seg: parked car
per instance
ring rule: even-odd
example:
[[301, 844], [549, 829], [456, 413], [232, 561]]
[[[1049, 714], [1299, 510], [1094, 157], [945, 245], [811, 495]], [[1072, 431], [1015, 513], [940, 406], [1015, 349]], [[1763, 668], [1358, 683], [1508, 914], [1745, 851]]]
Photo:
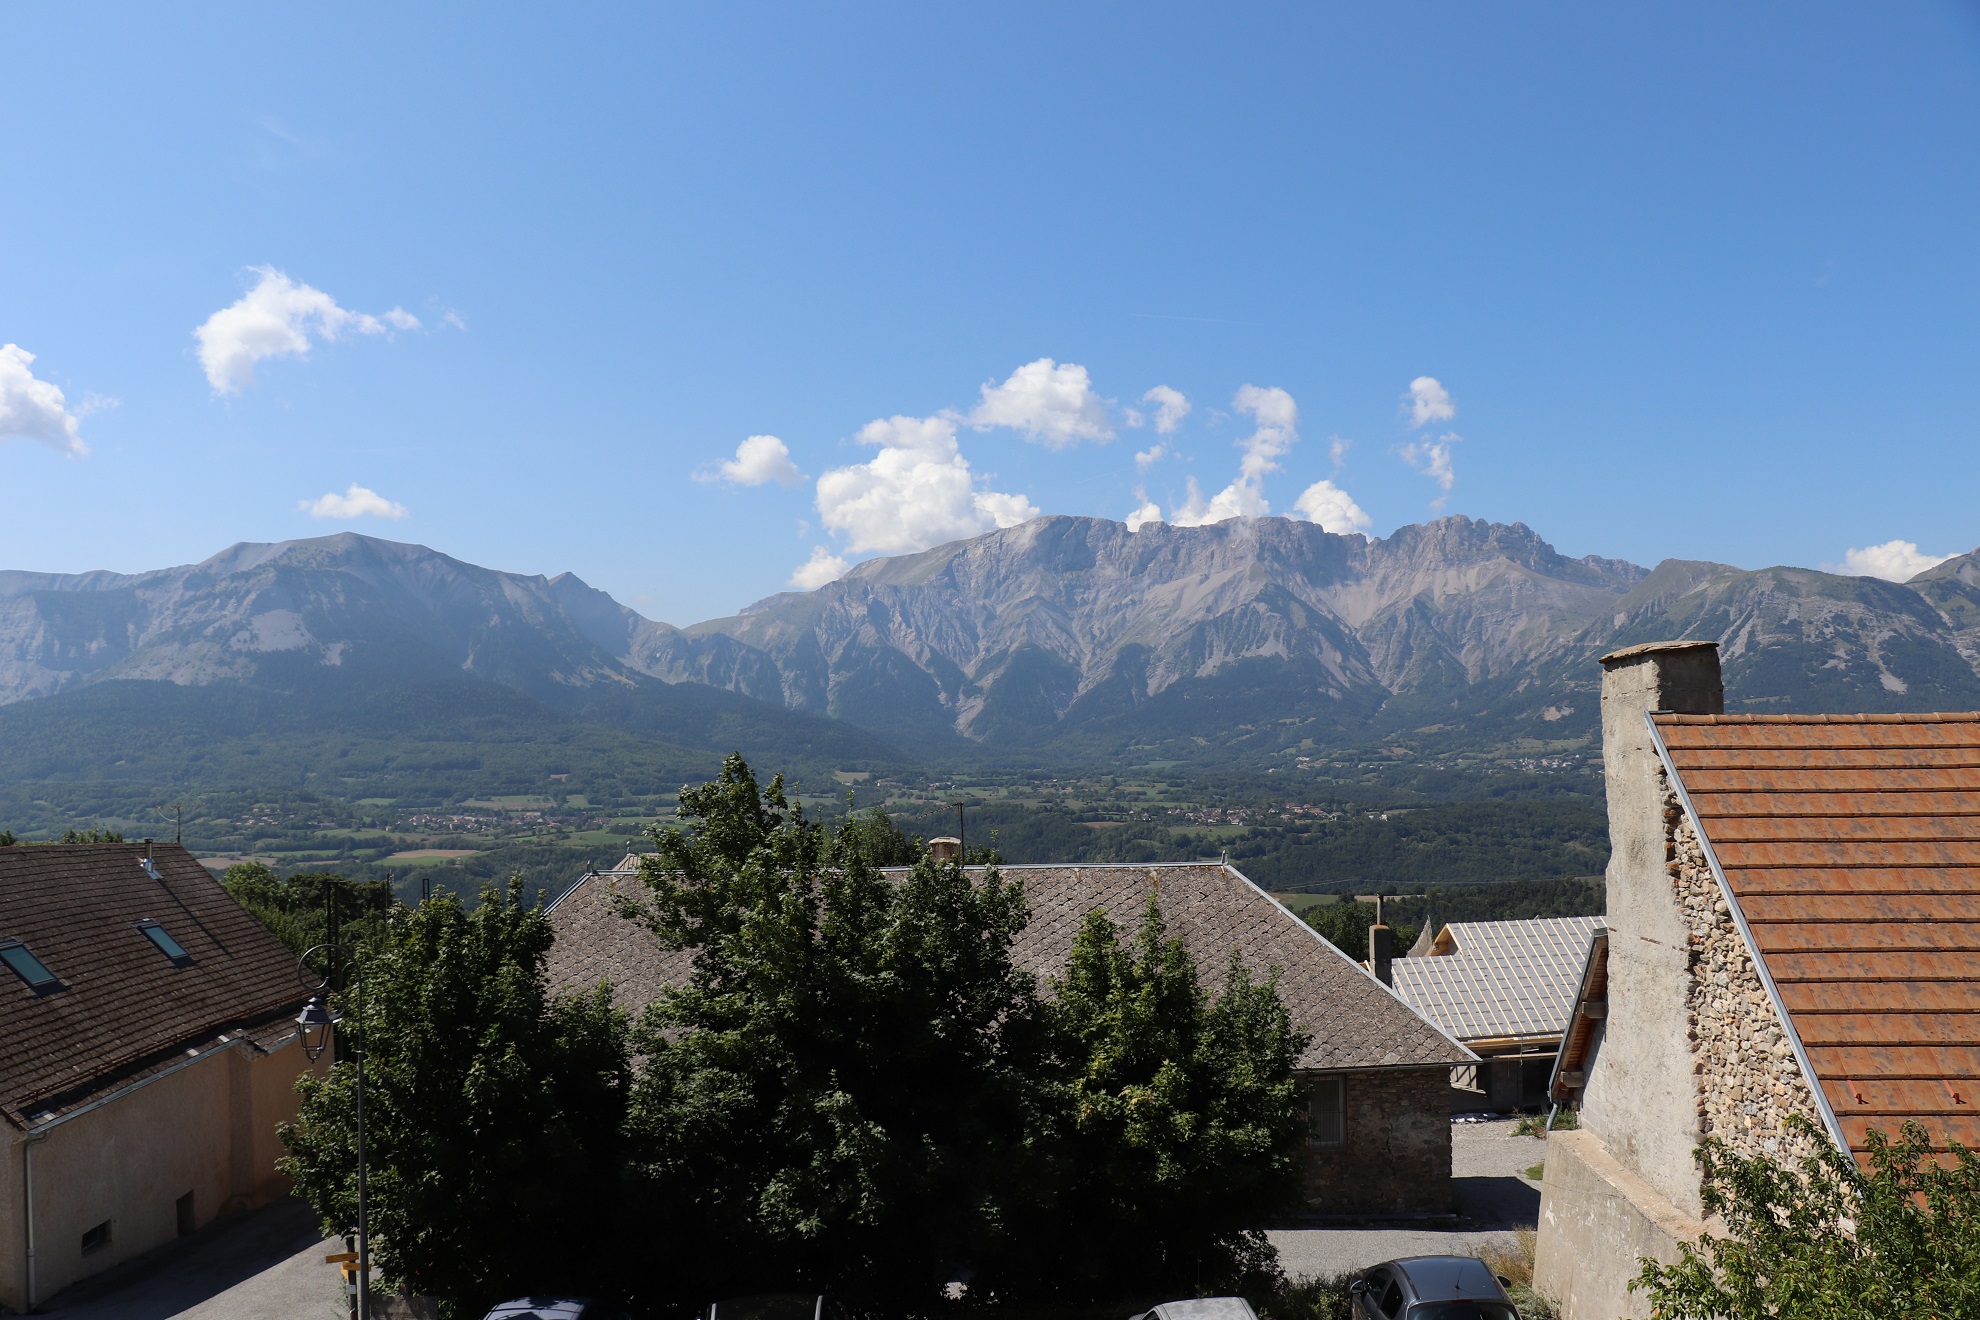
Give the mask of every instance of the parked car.
[[1494, 1275], [1483, 1262], [1471, 1257], [1429, 1256], [1395, 1260], [1367, 1269], [1351, 1286], [1357, 1320], [1519, 1320], [1518, 1312], [1505, 1291], [1504, 1281]]
[[1159, 1304], [1148, 1311], [1132, 1316], [1129, 1320], [1259, 1320], [1255, 1312], [1246, 1299], [1239, 1297], [1219, 1297], [1167, 1302]]
[[762, 1293], [721, 1300], [710, 1305], [703, 1320], [859, 1320], [854, 1311], [837, 1299], [818, 1294], [792, 1293]]
[[483, 1320], [629, 1320], [629, 1314], [621, 1308], [602, 1302], [581, 1298], [543, 1296], [501, 1302], [488, 1312]]

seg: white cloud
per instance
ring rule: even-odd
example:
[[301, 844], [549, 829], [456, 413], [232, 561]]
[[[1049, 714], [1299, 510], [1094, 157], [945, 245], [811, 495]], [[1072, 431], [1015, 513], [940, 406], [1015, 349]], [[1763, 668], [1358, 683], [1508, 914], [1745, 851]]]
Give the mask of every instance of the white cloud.
[[693, 474], [693, 480], [705, 482], [721, 481], [744, 486], [761, 486], [772, 482], [789, 487], [803, 481], [803, 475], [791, 460], [789, 448], [777, 437], [770, 435], [752, 435], [739, 442], [734, 459], [722, 462], [713, 471], [703, 470]]
[[1336, 436], [1330, 437], [1329, 452], [1330, 463], [1335, 469], [1339, 469], [1343, 464], [1346, 455], [1354, 443], [1352, 440]]
[[264, 359], [282, 356], [306, 357], [314, 341], [333, 341], [348, 333], [377, 335], [420, 328], [419, 319], [397, 307], [378, 317], [340, 307], [332, 297], [269, 266], [251, 268], [258, 277], [256, 284], [236, 302], [214, 313], [194, 331], [201, 365], [216, 394], [235, 394], [254, 383], [254, 365]]
[[1309, 486], [1296, 501], [1294, 508], [1305, 520], [1320, 525], [1325, 531], [1342, 534], [1366, 530], [1371, 524], [1371, 519], [1349, 494], [1330, 480], [1323, 479]]
[[976, 478], [957, 444], [955, 418], [948, 416], [921, 418], [897, 416], [872, 422], [860, 430], [858, 441], [880, 449], [870, 462], [827, 471], [816, 482], [816, 504], [825, 527], [845, 539], [849, 552], [906, 553], [1039, 517], [1039, 510], [1024, 496], [977, 489]]
[[1145, 393], [1141, 401], [1155, 406], [1154, 426], [1157, 432], [1164, 435], [1173, 433], [1192, 410], [1191, 402], [1180, 392], [1166, 385], [1158, 385]]
[[1457, 412], [1449, 393], [1437, 379], [1427, 376], [1419, 376], [1411, 381], [1406, 395], [1413, 427], [1421, 427], [1432, 422], [1453, 420]]
[[1445, 494], [1432, 502], [1431, 508], [1442, 509], [1456, 480], [1452, 459], [1452, 446], [1462, 438], [1454, 433], [1447, 433], [1434, 442], [1427, 440], [1411, 442], [1400, 446], [1396, 452], [1409, 465], [1435, 482]]
[[1135, 452], [1134, 458], [1137, 471], [1144, 473], [1169, 453], [1168, 445], [1164, 442], [1159, 442], [1148, 450]]
[[1020, 367], [1002, 384], [986, 383], [981, 387], [981, 401], [967, 419], [976, 429], [1010, 428], [1055, 450], [1070, 447], [1084, 438], [1105, 443], [1116, 435], [1104, 400], [1093, 391], [1086, 368], [1072, 363], [1059, 364], [1047, 356]]
[[387, 499], [370, 489], [352, 483], [344, 494], [327, 493], [314, 500], [302, 500], [296, 507], [316, 518], [347, 520], [368, 516], [397, 521], [407, 517], [409, 512], [405, 506]]
[[1895, 582], [1903, 582], [1953, 557], [1949, 555], [1937, 555], [1921, 552], [1915, 543], [1902, 540], [1893, 540], [1880, 545], [1847, 549], [1842, 570], [1848, 575], [1874, 577]]
[[89, 451], [79, 435], [79, 417], [68, 409], [63, 391], [53, 384], [36, 378], [30, 368], [36, 356], [15, 344], [0, 345], [0, 438], [21, 438], [43, 442], [71, 457], [85, 457]]
[[1193, 477], [1188, 482], [1189, 495], [1184, 504], [1172, 512], [1171, 521], [1180, 526], [1197, 526], [1237, 517], [1265, 517], [1271, 511], [1262, 491], [1263, 478], [1280, 467], [1279, 461], [1297, 441], [1298, 408], [1289, 392], [1279, 388], [1262, 388], [1247, 384], [1240, 388], [1233, 401], [1236, 409], [1251, 416], [1257, 425], [1252, 434], [1237, 442], [1243, 452], [1238, 478], [1212, 498], [1206, 500]]
[[1162, 513], [1157, 503], [1149, 499], [1143, 489], [1137, 487], [1134, 492], [1135, 497], [1139, 502], [1138, 507], [1126, 516], [1125, 523], [1131, 533], [1136, 532], [1145, 524], [1163, 521]]
[[825, 546], [814, 547], [808, 560], [792, 572], [787, 585], [806, 591], [812, 591], [843, 576], [848, 571], [849, 565], [847, 560], [830, 552]]

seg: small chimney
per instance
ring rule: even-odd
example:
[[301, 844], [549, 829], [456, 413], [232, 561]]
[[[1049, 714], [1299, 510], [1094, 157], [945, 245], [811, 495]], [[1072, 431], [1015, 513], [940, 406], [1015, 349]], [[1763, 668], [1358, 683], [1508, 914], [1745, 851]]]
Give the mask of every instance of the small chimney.
[[1369, 969], [1376, 979], [1386, 985], [1393, 986], [1392, 964], [1393, 954], [1393, 931], [1389, 926], [1380, 922], [1378, 912], [1378, 921], [1369, 928]]
[[938, 864], [946, 864], [956, 861], [960, 855], [961, 843], [958, 838], [950, 836], [939, 836], [929, 840], [927, 846], [930, 859]]
[[153, 843], [152, 838], [148, 837], [143, 839], [144, 850], [143, 855], [145, 861], [152, 861], [153, 851], [152, 847]]

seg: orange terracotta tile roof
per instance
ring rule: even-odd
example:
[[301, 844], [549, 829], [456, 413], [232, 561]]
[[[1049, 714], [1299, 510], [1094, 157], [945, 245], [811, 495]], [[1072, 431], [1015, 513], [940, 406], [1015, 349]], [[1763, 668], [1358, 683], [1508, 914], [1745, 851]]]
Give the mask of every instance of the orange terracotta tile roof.
[[[1469, 1065], [1476, 1058], [1233, 868], [1215, 862], [1140, 865], [1006, 866], [1003, 873], [1023, 881], [1032, 915], [1014, 950], [1017, 962], [1044, 982], [1062, 970], [1086, 914], [1100, 908], [1118, 925], [1131, 932], [1151, 894], [1157, 897], [1171, 936], [1182, 939], [1207, 987], [1221, 986], [1232, 949], [1258, 978], [1279, 972], [1279, 991], [1297, 1028], [1310, 1036], [1297, 1066], [1315, 1070]], [[689, 976], [690, 954], [661, 950], [649, 932], [615, 912], [614, 893], [639, 893], [637, 876], [608, 872], [589, 876], [554, 904], [547, 915], [557, 936], [545, 968], [550, 983], [559, 990], [583, 990], [607, 981], [619, 1005], [635, 1012]]]
[[[130, 1083], [186, 1058], [244, 1040], [269, 1050], [296, 1034], [292, 1020], [305, 997], [296, 979], [294, 957], [182, 847], [152, 845], [154, 877], [143, 868], [143, 844], [0, 847], [0, 942], [21, 941], [57, 980], [60, 988], [39, 994], [11, 970], [0, 967], [0, 1115], [24, 1128], [69, 1111], [107, 1090]], [[158, 923], [184, 950], [190, 961], [178, 966], [136, 926], [146, 919]]]
[[1941, 1146], [1948, 1138], [1980, 1147], [1980, 713], [1829, 716], [1652, 716], [1667, 758], [1787, 1014], [1842, 1140], [1860, 1154], [1871, 1127], [1894, 1133], [1906, 1118], [1920, 1122]]

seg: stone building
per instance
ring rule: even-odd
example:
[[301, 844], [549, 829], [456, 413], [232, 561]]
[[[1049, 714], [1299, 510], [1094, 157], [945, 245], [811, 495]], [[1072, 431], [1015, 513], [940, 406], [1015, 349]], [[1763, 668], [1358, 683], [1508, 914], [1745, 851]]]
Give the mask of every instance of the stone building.
[[0, 847], [0, 1167], [0, 1309], [27, 1312], [65, 1286], [195, 1230], [221, 1214], [262, 1204], [286, 1192], [275, 1127], [296, 1113], [295, 1079], [307, 1066], [293, 1020], [304, 1001], [291, 954], [179, 846], [143, 844]]
[[1608, 936], [1590, 953], [1553, 1083], [1558, 1095], [1581, 1098], [1581, 1130], [1549, 1135], [1535, 1285], [1563, 1302], [1569, 1320], [1648, 1315], [1647, 1303], [1625, 1290], [1643, 1255], [1668, 1260], [1703, 1230], [1697, 1144], [1713, 1137], [1738, 1153], [1793, 1158], [1804, 1146], [1784, 1126], [1791, 1114], [1811, 1121], [1815, 1138], [1861, 1156], [1868, 1130], [1921, 1121], [1937, 1140], [1980, 1141], [1973, 1101], [1980, 1085], [1980, 865], [1980, 798], [1980, 714], [1725, 716], [1715, 643], [1672, 643], [1630, 648], [1605, 657], [1602, 717], [1612, 856], [1607, 876]]
[[1533, 1111], [1548, 1105], [1548, 1083], [1592, 935], [1603, 926], [1600, 916], [1448, 923], [1433, 936], [1427, 931], [1410, 957], [1391, 962], [1393, 984], [1405, 1000], [1482, 1059], [1468, 1085], [1454, 1086], [1451, 1102], [1455, 1109], [1496, 1112]]
[[[1015, 949], [1018, 962], [1042, 981], [1063, 969], [1084, 918], [1098, 908], [1124, 929], [1135, 927], [1150, 896], [1155, 896], [1171, 935], [1182, 940], [1207, 987], [1220, 985], [1233, 949], [1255, 977], [1278, 972], [1280, 996], [1308, 1042], [1298, 1062], [1309, 1105], [1307, 1208], [1316, 1217], [1408, 1219], [1446, 1216], [1453, 1212], [1448, 1087], [1452, 1068], [1475, 1065], [1477, 1058], [1231, 866], [1215, 863], [1006, 867], [1003, 873], [1023, 881], [1032, 916]], [[570, 991], [608, 982], [619, 1005], [635, 1013], [688, 976], [690, 955], [662, 950], [645, 928], [617, 914], [615, 895], [639, 893], [639, 858], [629, 857], [612, 871], [591, 873], [548, 910], [556, 938], [547, 964], [553, 986]]]

